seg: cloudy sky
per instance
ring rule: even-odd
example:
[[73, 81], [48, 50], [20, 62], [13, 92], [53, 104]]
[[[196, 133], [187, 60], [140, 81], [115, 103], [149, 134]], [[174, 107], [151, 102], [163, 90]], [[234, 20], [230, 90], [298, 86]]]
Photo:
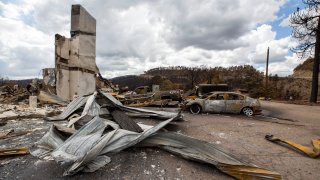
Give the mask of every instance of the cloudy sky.
[[141, 74], [148, 69], [161, 66], [197, 66], [204, 65], [210, 67], [221, 66], [225, 67], [246, 64], [251, 65], [264, 72], [267, 47], [270, 47], [270, 73], [282, 76], [290, 75], [294, 67], [303, 61], [288, 49], [296, 44], [290, 37], [291, 29], [288, 25], [288, 16], [299, 7], [303, 7], [302, 3], [298, 0], [177, 0], [93, 0], [88, 1], [80, 0], [0, 0], [0, 76], [18, 79], [37, 77], [41, 78], [41, 69], [47, 67], [54, 67], [54, 34], [60, 34], [70, 38], [70, 18], [71, 4], [81, 4], [97, 19], [97, 54], [96, 61], [102, 75], [107, 78], [123, 75], [134, 74]]

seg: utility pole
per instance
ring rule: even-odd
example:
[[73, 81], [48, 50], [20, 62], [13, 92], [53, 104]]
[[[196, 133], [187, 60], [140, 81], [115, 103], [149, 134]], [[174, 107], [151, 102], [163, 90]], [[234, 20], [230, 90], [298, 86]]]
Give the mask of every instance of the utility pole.
[[268, 86], [268, 71], [269, 57], [269, 48], [268, 46], [267, 52], [266, 67], [265, 83], [266, 90]]

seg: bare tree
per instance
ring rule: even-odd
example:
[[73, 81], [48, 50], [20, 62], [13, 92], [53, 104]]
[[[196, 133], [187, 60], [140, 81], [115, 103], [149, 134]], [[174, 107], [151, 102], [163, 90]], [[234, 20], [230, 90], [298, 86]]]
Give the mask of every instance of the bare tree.
[[211, 68], [207, 68], [209, 69], [206, 69], [204, 73], [206, 74], [204, 74], [206, 81], [207, 79], [208, 84], [212, 84], [215, 82], [213, 80], [217, 73], [215, 70], [216, 69]]
[[197, 84], [199, 83], [201, 74], [201, 68], [195, 67], [191, 67], [187, 69], [186, 72], [188, 78], [190, 82], [191, 87], [189, 88], [192, 88]]
[[315, 103], [317, 102], [318, 89], [319, 69], [319, 59], [320, 37], [320, 0], [301, 0], [307, 7], [301, 11], [298, 7], [297, 11], [292, 14], [290, 20], [291, 25], [290, 25], [293, 29], [292, 36], [300, 42], [296, 47], [292, 49], [295, 52], [301, 57], [303, 57], [314, 54], [313, 74], [312, 77], [312, 85], [310, 98], [310, 102]]

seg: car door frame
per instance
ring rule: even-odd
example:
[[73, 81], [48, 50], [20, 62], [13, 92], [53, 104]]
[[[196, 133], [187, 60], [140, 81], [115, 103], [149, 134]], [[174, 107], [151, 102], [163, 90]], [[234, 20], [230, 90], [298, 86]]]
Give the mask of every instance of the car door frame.
[[[206, 98], [204, 102], [204, 111], [207, 112], [217, 113], [221, 113], [225, 112], [225, 106], [226, 108], [225, 99], [225, 93], [215, 93]], [[223, 98], [224, 99], [217, 99], [218, 95], [220, 95], [222, 94]], [[212, 97], [214, 96], [217, 98], [213, 100]]]
[[[245, 101], [245, 97], [242, 95], [235, 93], [226, 93], [225, 100], [226, 107], [225, 109], [225, 113], [240, 113], [244, 105]], [[230, 94], [235, 95], [241, 97], [240, 99], [236, 100], [229, 99], [230, 95], [229, 97]]]

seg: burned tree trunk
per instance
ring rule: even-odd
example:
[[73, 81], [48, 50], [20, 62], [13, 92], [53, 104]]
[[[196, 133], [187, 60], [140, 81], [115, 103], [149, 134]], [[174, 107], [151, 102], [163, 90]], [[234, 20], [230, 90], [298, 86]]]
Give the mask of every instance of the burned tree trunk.
[[320, 18], [319, 16], [318, 21], [316, 37], [315, 51], [314, 58], [313, 70], [312, 79], [312, 86], [311, 91], [310, 102], [316, 103], [317, 101], [318, 91], [319, 73], [319, 61], [320, 37]]
[[308, 56], [309, 55], [314, 56], [313, 72], [312, 79], [312, 85], [310, 99], [310, 103], [317, 103], [318, 90], [319, 72], [319, 63], [320, 33], [320, 0], [301, 0], [305, 5], [305, 9], [301, 10], [297, 7], [297, 11], [292, 14], [290, 18], [291, 27], [293, 28], [292, 37], [299, 41], [298, 45], [294, 48], [292, 50], [302, 57]]

